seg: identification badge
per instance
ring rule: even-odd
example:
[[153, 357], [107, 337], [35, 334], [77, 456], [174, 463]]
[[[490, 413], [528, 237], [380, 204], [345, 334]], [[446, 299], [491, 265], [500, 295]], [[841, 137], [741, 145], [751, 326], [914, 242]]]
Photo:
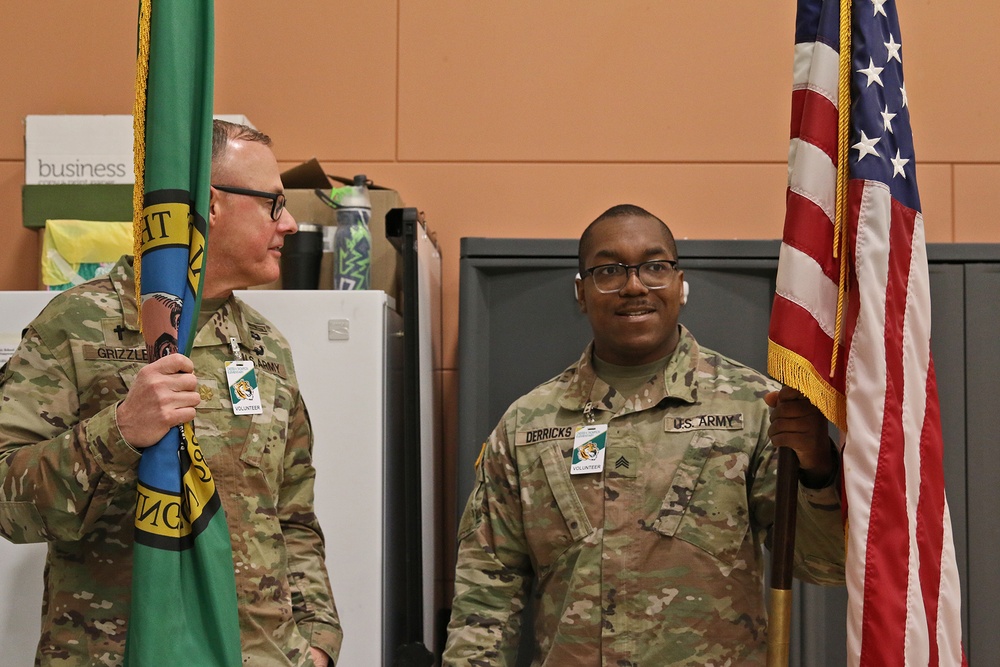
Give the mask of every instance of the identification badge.
[[227, 381], [234, 414], [238, 415], [253, 414], [262, 414], [262, 408], [253, 361], [247, 360], [225, 361]]
[[579, 427], [575, 434], [570, 474], [578, 474], [599, 473], [603, 471], [604, 464], [608, 424], [593, 424]]

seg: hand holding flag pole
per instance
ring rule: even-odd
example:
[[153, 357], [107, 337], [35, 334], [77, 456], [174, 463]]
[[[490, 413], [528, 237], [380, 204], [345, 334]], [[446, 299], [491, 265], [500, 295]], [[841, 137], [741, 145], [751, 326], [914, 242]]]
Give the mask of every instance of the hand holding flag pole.
[[794, 451], [788, 448], [779, 448], [778, 453], [778, 475], [776, 491], [776, 513], [772, 531], [771, 568], [771, 583], [768, 607], [767, 667], [783, 667], [789, 665], [792, 600], [792, 581], [798, 484], [799, 461]]
[[827, 482], [836, 468], [832, 447], [829, 442], [825, 417], [802, 393], [792, 387], [783, 387], [780, 391], [768, 394], [764, 399], [772, 409], [772, 421], [768, 436], [778, 449], [778, 471], [771, 553], [772, 560], [771, 585], [768, 608], [768, 667], [779, 667], [788, 664], [789, 656], [792, 596], [791, 592], [795, 538], [795, 527], [800, 466], [803, 473], [820, 486]]

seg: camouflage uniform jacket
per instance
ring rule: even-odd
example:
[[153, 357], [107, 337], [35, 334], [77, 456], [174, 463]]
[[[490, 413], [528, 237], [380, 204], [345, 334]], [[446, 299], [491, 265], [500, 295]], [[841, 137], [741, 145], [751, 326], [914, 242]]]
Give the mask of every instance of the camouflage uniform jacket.
[[[665, 368], [632, 399], [622, 397], [594, 374], [590, 346], [576, 364], [512, 404], [490, 437], [477, 466], [478, 481], [460, 523], [454, 601], [444, 665], [514, 665], [523, 607], [534, 606], [534, 665], [569, 666], [662, 667], [666, 665], [764, 665], [766, 650], [762, 547], [773, 521], [776, 456], [767, 436], [769, 411], [761, 397], [776, 386], [760, 374], [702, 347], [682, 328], [680, 342]], [[838, 496], [834, 488], [811, 490], [799, 487], [796, 575], [817, 583], [843, 584], [844, 547]], [[604, 472], [570, 475], [575, 430], [588, 414], [608, 428]], [[533, 578], [538, 596], [527, 595]]]
[[[122, 440], [114, 418], [115, 405], [123, 398], [147, 356], [137, 323], [131, 261], [124, 259], [108, 275], [58, 295], [29, 326], [20, 345], [0, 376], [0, 532], [14, 543], [48, 541], [41, 635], [35, 664], [65, 667], [121, 664], [129, 612], [133, 531], [138, 453]], [[202, 400], [194, 427], [217, 485], [231, 535], [244, 663], [256, 666], [311, 665], [310, 644], [337, 658], [342, 634], [324, 563], [325, 546], [313, 508], [312, 434], [306, 409], [299, 393], [287, 341], [258, 313], [232, 296], [196, 335], [192, 354]], [[234, 416], [229, 399], [223, 362], [232, 358], [229, 337], [238, 339], [245, 357], [255, 361], [264, 414]]]

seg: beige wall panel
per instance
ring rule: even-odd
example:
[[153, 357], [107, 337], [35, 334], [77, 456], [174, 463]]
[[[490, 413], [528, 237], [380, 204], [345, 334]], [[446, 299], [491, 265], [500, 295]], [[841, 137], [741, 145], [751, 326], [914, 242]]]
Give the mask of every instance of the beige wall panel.
[[577, 238], [589, 222], [615, 203], [639, 204], [666, 220], [678, 238], [716, 239], [723, 238], [780, 238], [784, 213], [785, 165], [657, 165], [375, 164], [367, 165], [323, 163], [329, 172], [347, 174], [361, 170], [378, 183], [398, 189], [405, 203], [425, 211], [430, 228], [437, 233], [443, 256], [443, 368], [456, 368], [460, 240], [464, 236], [548, 238]]
[[911, 111], [917, 159], [937, 162], [1000, 161], [1000, 113], [1000, 42], [995, 35], [1000, 22], [1000, 5], [994, 2], [972, 2], [962, 3], [919, 0], [898, 4], [905, 80]]
[[24, 160], [24, 116], [32, 114], [131, 114], [134, 94], [137, 2], [28, 2], [13, 0], [0, 0], [0, 12], [5, 28], [0, 45], [4, 91], [0, 98], [0, 160]]
[[708, 4], [698, 1], [541, 2], [514, 0], [502, 3], [472, 3], [460, 0], [400, 3], [400, 118], [399, 157], [404, 160], [709, 161], [783, 160], [786, 153], [790, 96], [794, 2]]
[[997, 215], [996, 203], [1000, 189], [1000, 165], [960, 165], [955, 167], [955, 242], [966, 242], [1000, 243], [1000, 219]]
[[280, 144], [279, 157], [300, 162], [314, 156], [343, 160], [386, 160], [395, 158], [396, 60], [396, 0], [367, 0], [363, 2], [304, 0], [285, 5], [261, 0], [216, 0], [216, 110], [221, 113], [242, 113]]
[[931, 164], [918, 164], [917, 174], [921, 205], [924, 220], [926, 243], [948, 243], [954, 241], [952, 170], [951, 165]]
[[[255, 124], [285, 138], [291, 159], [305, 159], [317, 153], [340, 159], [392, 159], [395, 154], [396, 51], [396, 1], [372, 0], [362, 3], [303, 0], [283, 9], [266, 0], [220, 0], [216, 1], [216, 112], [246, 114]], [[17, 93], [0, 97], [0, 159], [23, 159], [23, 117], [28, 114], [88, 114], [131, 113], [134, 94], [137, 2], [50, 3], [2, 1], [5, 23], [26, 29], [9, 30], [1, 47], [7, 89]]]

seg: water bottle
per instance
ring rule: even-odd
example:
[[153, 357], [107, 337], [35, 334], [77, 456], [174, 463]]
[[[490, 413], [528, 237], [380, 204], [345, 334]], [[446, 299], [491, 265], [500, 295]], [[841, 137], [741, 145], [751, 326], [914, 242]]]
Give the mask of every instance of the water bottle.
[[323, 228], [319, 225], [299, 221], [297, 232], [286, 236], [281, 251], [280, 269], [283, 289], [318, 289], [323, 246]]
[[334, 289], [349, 290], [362, 290], [370, 288], [371, 240], [369, 225], [371, 214], [371, 203], [366, 183], [366, 175], [355, 175], [353, 185], [332, 189], [331, 198], [337, 208], [337, 228], [334, 238]]

